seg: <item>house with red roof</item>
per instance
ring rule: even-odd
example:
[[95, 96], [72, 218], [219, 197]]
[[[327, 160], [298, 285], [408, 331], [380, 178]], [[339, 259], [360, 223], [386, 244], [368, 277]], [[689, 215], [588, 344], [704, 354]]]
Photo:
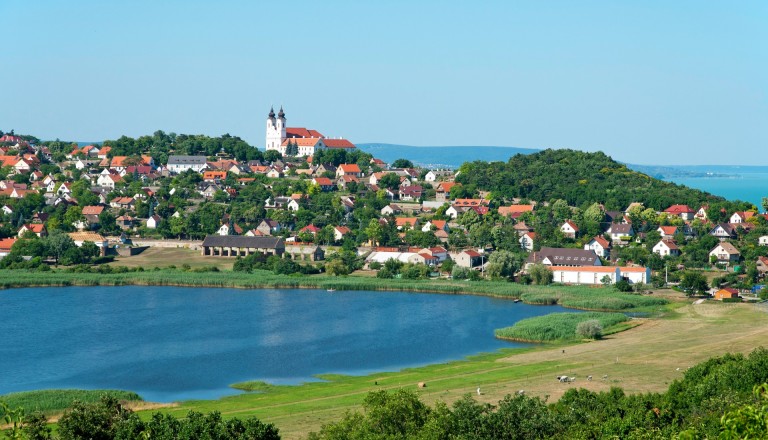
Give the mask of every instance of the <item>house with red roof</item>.
[[671, 216], [675, 216], [680, 218], [684, 220], [692, 220], [696, 212], [687, 205], [672, 205], [663, 212]]
[[457, 266], [467, 268], [473, 269], [478, 267], [483, 264], [485, 259], [484, 255], [474, 250], [464, 250], [459, 253], [452, 256], [453, 261], [455, 262]]
[[16, 238], [2, 238], [4, 239], [0, 239], [0, 259], [1, 259], [9, 254], [13, 245], [18, 239]]
[[337, 188], [336, 187], [335, 183], [330, 179], [326, 177], [316, 177], [312, 179], [312, 183], [319, 186], [322, 191], [331, 191]]
[[499, 215], [505, 217], [509, 217], [513, 219], [517, 219], [521, 214], [528, 212], [532, 212], [534, 209], [534, 205], [530, 204], [524, 205], [518, 205], [502, 206], [498, 208]]
[[334, 229], [334, 240], [338, 242], [343, 240], [345, 236], [347, 236], [351, 231], [348, 227], [344, 226], [335, 226]]
[[730, 223], [733, 224], [743, 223], [754, 216], [755, 214], [754, 212], [748, 211], [743, 211], [739, 212], [734, 212], [730, 218]]
[[519, 239], [520, 247], [525, 250], [529, 252], [533, 251], [535, 243], [537, 236], [535, 232], [526, 232], [521, 235]]
[[713, 294], [715, 300], [733, 299], [738, 298], [738, 290], [733, 288], [722, 288]]
[[299, 230], [300, 233], [309, 233], [313, 235], [315, 235], [322, 230], [318, 227], [312, 224], [310, 224]]
[[598, 256], [604, 259], [610, 258], [611, 242], [607, 240], [601, 236], [596, 236], [583, 246], [585, 250], [591, 250], [595, 252]]
[[564, 237], [568, 238], [575, 239], [577, 234], [579, 230], [578, 226], [570, 220], [566, 220], [560, 228], [561, 233], [562, 232]]
[[26, 224], [21, 227], [18, 232], [17, 237], [23, 237], [25, 233], [29, 232], [33, 233], [39, 237], [43, 237], [48, 235], [45, 225], [41, 223], [33, 223], [29, 224]]
[[399, 217], [395, 219], [397, 228], [398, 230], [409, 229], [415, 229], [419, 222], [419, 219], [416, 217]]
[[357, 177], [362, 177], [362, 172], [357, 164], [342, 164], [337, 167], [336, 172], [336, 176], [339, 177], [345, 175], [349, 175]]
[[422, 232], [428, 232], [434, 230], [442, 230], [448, 232], [449, 229], [447, 221], [443, 220], [434, 220], [434, 219], [426, 222], [422, 228]]
[[441, 182], [435, 187], [436, 195], [436, 201], [444, 202], [450, 199], [450, 192], [453, 187], [460, 184], [453, 182]]

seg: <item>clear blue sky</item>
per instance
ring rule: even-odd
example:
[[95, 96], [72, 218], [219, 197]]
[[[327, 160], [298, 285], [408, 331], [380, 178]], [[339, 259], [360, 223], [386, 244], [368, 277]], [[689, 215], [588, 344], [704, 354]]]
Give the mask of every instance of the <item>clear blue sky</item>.
[[418, 145], [491, 145], [535, 148], [562, 147], [605, 152], [624, 162], [661, 164], [768, 164], [768, 2], [762, 0], [730, 2], [673, 1], [501, 1], [497, 2], [411, 1], [168, 1], [0, 0], [0, 53], [2, 53], [0, 129], [34, 134], [41, 138], [92, 141], [147, 134], [159, 129], [169, 132], [237, 135], [263, 149], [265, 118], [271, 104], [285, 107], [289, 125], [316, 128], [328, 136], [343, 136], [357, 143], [378, 142]]

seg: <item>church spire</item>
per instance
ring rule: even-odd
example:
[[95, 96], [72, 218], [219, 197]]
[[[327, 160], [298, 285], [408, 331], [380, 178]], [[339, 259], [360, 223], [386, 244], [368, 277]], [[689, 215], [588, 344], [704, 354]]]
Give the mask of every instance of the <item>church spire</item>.
[[272, 106], [268, 115], [269, 118], [274, 118], [275, 116], [274, 110]]
[[285, 114], [281, 105], [278, 115], [279, 118], [285, 118]]

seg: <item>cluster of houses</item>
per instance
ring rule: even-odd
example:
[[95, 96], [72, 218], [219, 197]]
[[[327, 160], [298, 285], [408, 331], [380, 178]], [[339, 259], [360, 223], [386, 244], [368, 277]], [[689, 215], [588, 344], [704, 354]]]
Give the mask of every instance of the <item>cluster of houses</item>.
[[[324, 149], [353, 149], [355, 145], [344, 139], [328, 139], [316, 130], [286, 127], [284, 110], [275, 115], [271, 110], [267, 120], [266, 149], [306, 159], [240, 162], [229, 158], [180, 155], [170, 155], [166, 164], [158, 164], [149, 156], [130, 157], [111, 155], [111, 147], [91, 145], [74, 148], [60, 166], [62, 173], [44, 175], [40, 170], [41, 159], [51, 162], [51, 153], [44, 147], [29, 144], [16, 136], [3, 136], [0, 140], [0, 164], [8, 170], [9, 180], [0, 181], [0, 195], [19, 200], [33, 193], [42, 194], [47, 205], [79, 205], [73, 193], [72, 167], [80, 171], [80, 179], [86, 179], [98, 203], [81, 207], [82, 215], [73, 225], [78, 231], [72, 239], [80, 243], [85, 234], [106, 250], [106, 239], [95, 232], [105, 209], [116, 213], [116, 225], [128, 232], [140, 227], [155, 229], [164, 219], [150, 211], [148, 218], [136, 219], [135, 208], [138, 201], [150, 201], [155, 195], [152, 184], [155, 179], [190, 172], [199, 173], [202, 181], [197, 188], [200, 197], [210, 199], [219, 194], [236, 195], [240, 187], [255, 184], [255, 175], [261, 174], [270, 179], [306, 179], [321, 192], [339, 191], [339, 206], [348, 214], [360, 207], [356, 195], [372, 191], [385, 196], [390, 202], [379, 211], [379, 221], [383, 226], [392, 222], [403, 237], [410, 229], [432, 234], [441, 245], [427, 248], [408, 247], [394, 248], [377, 247], [371, 240], [369, 249], [361, 250], [368, 264], [390, 260], [438, 266], [450, 258], [458, 266], [483, 271], [493, 249], [448, 249], [451, 232], [468, 233], [458, 220], [469, 213], [482, 217], [492, 213], [513, 223], [520, 249], [529, 253], [527, 265], [542, 264], [551, 269], [554, 282], [573, 284], [602, 284], [626, 280], [633, 283], [649, 283], [651, 274], [646, 267], [610, 266], [612, 250], [646, 238], [633, 228], [629, 213], [637, 204], [630, 205], [626, 211], [605, 211], [603, 233], [586, 240], [576, 221], [567, 220], [558, 228], [563, 237], [584, 243], [582, 249], [542, 247], [536, 230], [524, 222], [537, 208], [537, 203], [515, 200], [510, 204], [492, 207], [482, 191], [479, 198], [457, 198], [450, 195], [458, 185], [451, 170], [430, 170], [425, 172], [417, 168], [390, 168], [385, 162], [374, 158], [366, 165], [355, 163], [339, 164], [313, 163], [313, 154]], [[311, 224], [297, 230], [270, 218], [263, 219], [254, 227], [242, 227], [225, 216], [217, 233], [206, 238], [201, 247], [203, 256], [234, 257], [258, 252], [311, 261], [323, 260], [326, 249], [314, 243], [302, 241], [300, 237], [317, 236], [321, 229]], [[658, 227], [659, 239], [652, 251], [663, 257], [675, 257], [681, 254], [681, 241], [693, 238], [692, 220], [707, 221], [707, 206], [695, 210], [685, 205], [674, 205], [659, 213], [677, 221]], [[754, 228], [755, 212], [734, 212], [727, 223], [713, 224], [710, 234], [721, 240], [710, 252], [711, 262], [733, 265], [741, 260], [740, 252], [732, 242], [738, 231]], [[298, 193], [287, 196], [271, 196], [264, 204], [265, 210], [299, 211], [308, 194]], [[18, 225], [17, 238], [29, 233], [46, 235], [46, 214], [40, 212]], [[147, 185], [134, 194], [114, 194], [127, 174]], [[347, 224], [333, 225], [333, 241], [340, 244], [352, 231]], [[7, 253], [15, 238], [0, 240], [0, 258]], [[29, 174], [29, 184], [16, 182], [10, 178], [17, 174]], [[768, 260], [762, 259], [756, 263], [761, 274], [768, 272]], [[13, 207], [5, 205], [0, 208], [7, 217], [14, 219]], [[768, 236], [760, 237], [759, 244], [768, 246]], [[441, 208], [445, 216], [433, 217]]]

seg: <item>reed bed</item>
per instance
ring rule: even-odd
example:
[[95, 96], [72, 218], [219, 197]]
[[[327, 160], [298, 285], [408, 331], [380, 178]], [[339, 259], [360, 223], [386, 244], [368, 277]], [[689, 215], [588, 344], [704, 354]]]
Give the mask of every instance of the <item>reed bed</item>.
[[62, 389], [60, 390], [43, 390], [11, 393], [4, 395], [0, 395], [0, 400], [6, 403], [12, 408], [22, 407], [27, 414], [34, 412], [41, 412], [47, 415], [59, 413], [71, 407], [74, 401], [89, 403], [97, 402], [101, 397], [106, 395], [114, 397], [122, 401], [144, 401], [139, 395], [133, 392], [114, 390], [88, 390]]
[[598, 320], [605, 331], [610, 332], [611, 327], [628, 321], [630, 318], [621, 313], [585, 312], [583, 313], [555, 313], [543, 316], [524, 319], [519, 321], [513, 326], [495, 330], [495, 334], [497, 338], [526, 342], [568, 342], [581, 339], [576, 335], [576, 329], [579, 323], [590, 320]]
[[277, 275], [270, 271], [256, 270], [252, 273], [224, 271], [199, 272], [174, 269], [102, 273], [75, 273], [58, 270], [44, 272], [21, 270], [0, 270], [0, 288], [60, 286], [99, 286], [146, 285], [200, 287], [245, 288], [304, 288], [350, 290], [380, 290], [442, 293], [447, 294], [469, 294], [517, 299], [529, 304], [544, 305], [560, 304], [565, 307], [599, 311], [620, 311], [661, 306], [668, 302], [664, 299], [618, 292], [610, 288], [578, 286], [545, 286], [525, 285], [499, 281], [465, 281], [441, 279], [419, 280], [392, 279], [384, 283], [375, 278], [354, 276], [340, 277], [321, 275]]

